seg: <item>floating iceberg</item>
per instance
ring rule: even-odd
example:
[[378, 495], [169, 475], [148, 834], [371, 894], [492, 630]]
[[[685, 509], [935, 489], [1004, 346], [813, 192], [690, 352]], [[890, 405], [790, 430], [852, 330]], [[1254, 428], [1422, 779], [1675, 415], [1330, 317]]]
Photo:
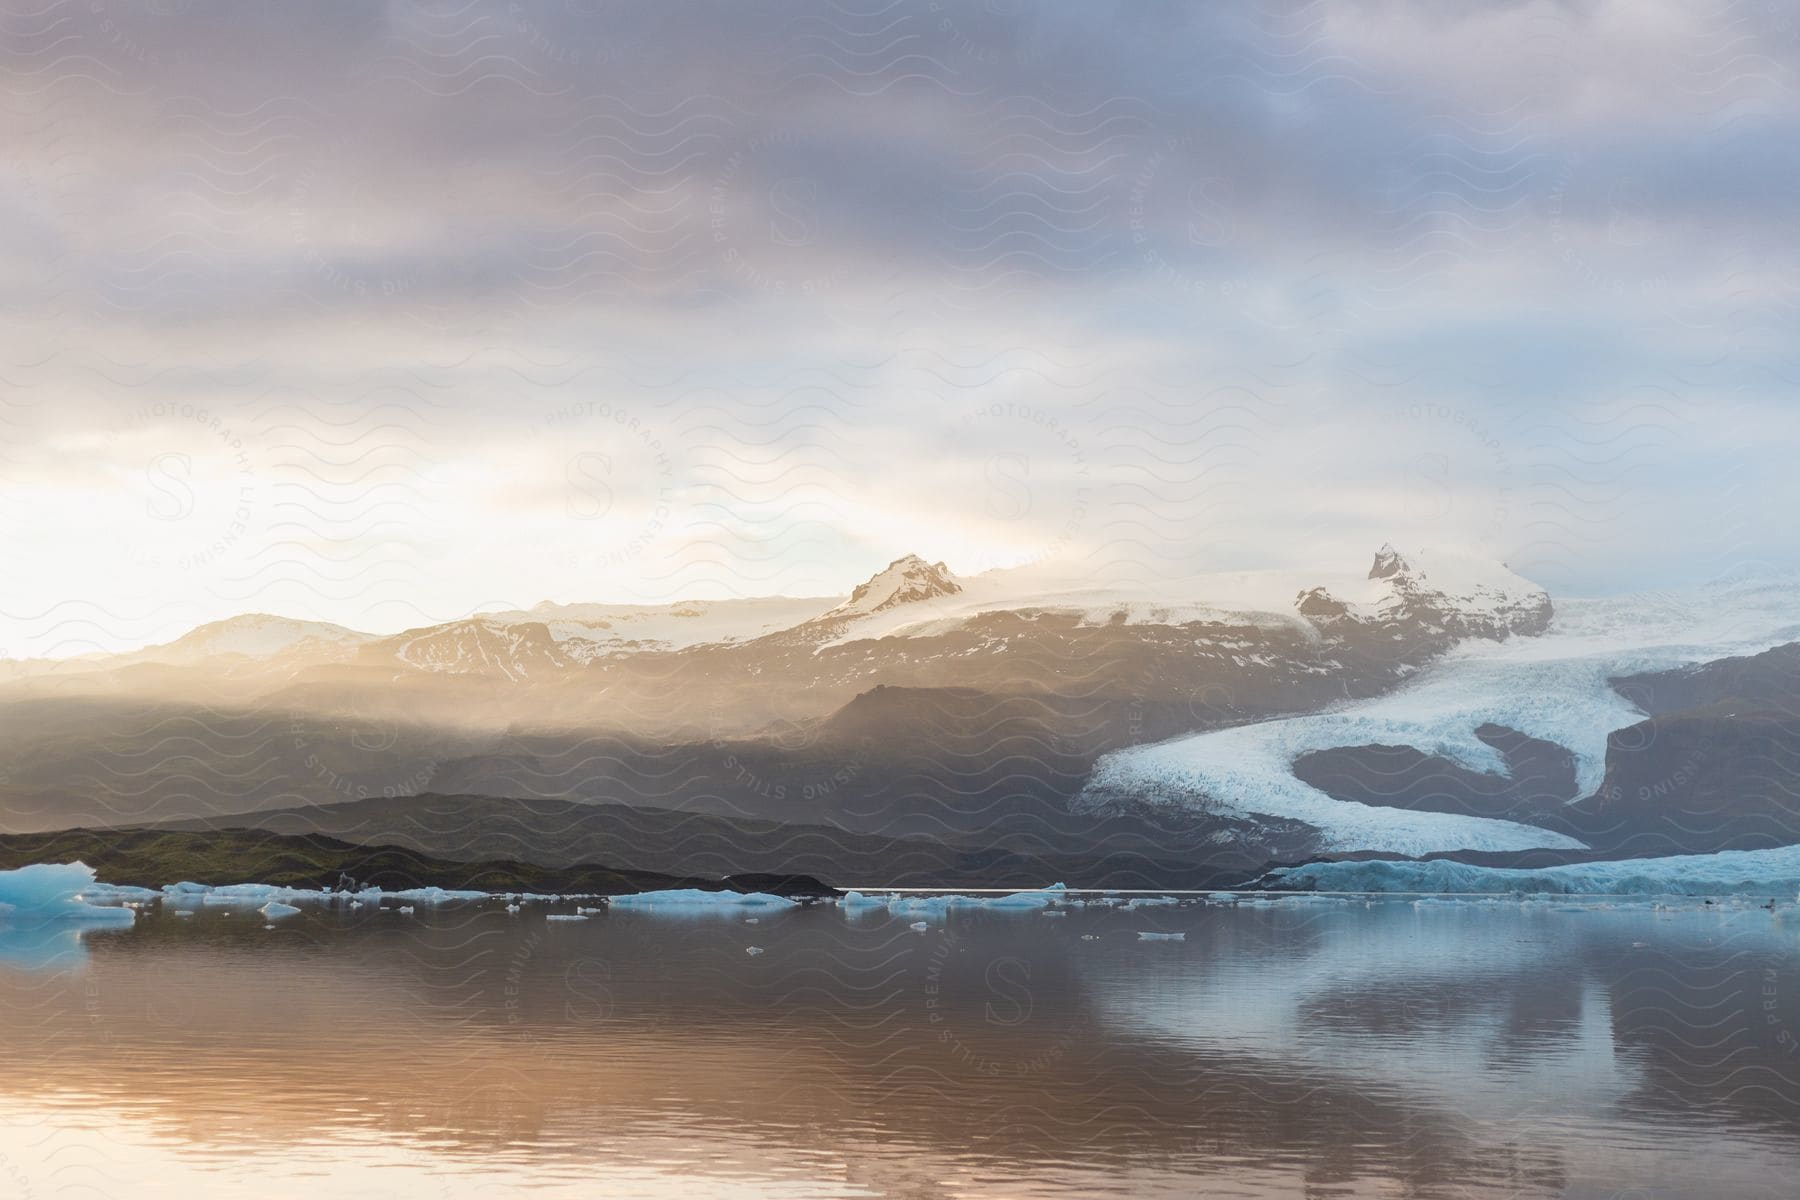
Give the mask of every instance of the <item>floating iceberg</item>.
[[298, 907], [278, 901], [272, 900], [263, 905], [259, 910], [266, 919], [271, 921], [296, 915], [302, 911]]
[[579, 913], [572, 914], [562, 913], [552, 913], [545, 916], [545, 921], [556, 922], [574, 922], [585, 921], [589, 919], [587, 915]]
[[377, 892], [390, 898], [415, 903], [437, 904], [448, 902], [478, 900], [488, 899], [490, 893], [478, 890], [449, 890], [438, 887], [428, 887], [388, 892]]
[[1039, 890], [1015, 893], [997, 897], [979, 897], [959, 896], [951, 898], [953, 907], [975, 907], [1005, 910], [1009, 909], [1034, 910], [1047, 908], [1054, 902], [1065, 898], [1067, 891], [1066, 885], [1060, 882]]
[[894, 897], [887, 905], [889, 913], [898, 916], [920, 916], [930, 920], [943, 920], [953, 901], [960, 900], [966, 901], [970, 898], [945, 895]]
[[164, 894], [156, 889], [124, 885], [114, 885], [96, 881], [91, 885], [82, 889], [80, 898], [91, 903], [116, 903], [138, 905], [159, 899]]
[[[997, 896], [952, 894], [905, 896], [896, 894], [882, 901], [890, 913], [897, 916], [917, 916], [932, 920], [944, 920], [950, 910], [1038, 911], [1047, 909], [1053, 904], [1066, 899], [1068, 894], [1066, 884], [1058, 883], [1041, 889]], [[858, 896], [858, 904], [876, 903]]]
[[1446, 861], [1416, 862], [1381, 861], [1318, 863], [1272, 871], [1268, 879], [1279, 886], [1345, 892], [1460, 893], [1725, 896], [1793, 896], [1800, 888], [1800, 849], [1799, 845], [1759, 851], [1727, 851], [1710, 854], [1587, 863], [1537, 869], [1481, 867]]
[[1136, 934], [1139, 941], [1185, 941], [1186, 932], [1174, 932], [1170, 933], [1147, 931], [1141, 931]]
[[700, 889], [667, 889], [612, 897], [610, 907], [617, 909], [694, 911], [712, 909], [784, 909], [798, 907], [800, 902], [785, 897], [764, 893], [742, 893], [731, 891], [711, 891]]
[[89, 925], [131, 925], [135, 919], [135, 910], [119, 906], [103, 906], [88, 902], [82, 895], [95, 889], [95, 872], [82, 862], [63, 864], [36, 864], [0, 872], [0, 923], [16, 926], [53, 922], [77, 922]]

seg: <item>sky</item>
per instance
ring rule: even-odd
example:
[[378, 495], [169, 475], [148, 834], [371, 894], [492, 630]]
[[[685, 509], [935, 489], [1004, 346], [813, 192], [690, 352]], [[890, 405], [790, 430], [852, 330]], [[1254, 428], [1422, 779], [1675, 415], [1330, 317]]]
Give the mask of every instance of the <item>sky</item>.
[[1561, 594], [1611, 593], [1800, 565], [1796, 504], [1800, 30], [1787, 6], [1756, 3], [1344, 0], [1298, 3], [568, 0], [42, 0], [0, 18], [0, 541], [0, 657], [140, 646], [238, 612], [272, 612], [386, 631], [539, 602], [841, 594], [898, 555], [917, 553], [962, 573], [1033, 564], [1146, 587], [1206, 571], [1360, 564], [1384, 541], [1488, 554]]

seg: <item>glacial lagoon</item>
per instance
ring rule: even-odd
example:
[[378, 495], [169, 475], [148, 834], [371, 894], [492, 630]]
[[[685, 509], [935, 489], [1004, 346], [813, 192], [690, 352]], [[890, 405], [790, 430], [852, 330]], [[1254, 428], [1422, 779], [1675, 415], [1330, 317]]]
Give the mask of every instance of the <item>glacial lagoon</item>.
[[674, 906], [580, 912], [577, 901], [313, 904], [276, 921], [245, 905], [145, 903], [130, 927], [11, 926], [0, 935], [0, 1183], [10, 1195], [189, 1200], [199, 1197], [1163, 1197], [1787, 1197], [1800, 1173], [1800, 908], [1747, 901], [1188, 897], [1176, 904], [1066, 898], [1046, 908], [947, 907], [935, 902], [798, 907]]

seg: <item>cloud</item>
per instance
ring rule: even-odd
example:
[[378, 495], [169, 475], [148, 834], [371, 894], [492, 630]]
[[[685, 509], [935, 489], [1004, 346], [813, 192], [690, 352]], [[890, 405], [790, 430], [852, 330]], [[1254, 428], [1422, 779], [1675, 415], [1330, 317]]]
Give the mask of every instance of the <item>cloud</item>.
[[[1795, 295], [1795, 35], [1766, 5], [1330, 0], [1288, 10], [1143, 2], [1065, 6], [923, 0], [873, 7], [610, 0], [443, 0], [441, 3], [61, 2], [10, 22], [0, 46], [8, 70], [7, 141], [17, 152], [0, 175], [1, 471], [18, 486], [0, 520], [18, 577], [30, 581], [5, 607], [9, 647], [54, 643], [60, 605], [108, 587], [142, 598], [97, 623], [116, 641], [178, 631], [195, 617], [275, 608], [368, 626], [454, 614], [491, 601], [841, 590], [902, 551], [949, 558], [959, 571], [1051, 556], [1165, 577], [1206, 566], [1293, 561], [1400, 531], [1489, 549], [1554, 586], [1609, 590], [1728, 568], [1734, 560], [1793, 562], [1793, 532], [1755, 518], [1789, 492], [1781, 441]], [[204, 408], [240, 439], [258, 485], [246, 533], [228, 463], [217, 476], [184, 481], [218, 511], [196, 525], [157, 520], [153, 458], [205, 476], [204, 425], [136, 429], [156, 405]], [[638, 422], [636, 432], [556, 414], [593, 405]], [[1750, 486], [1721, 489], [1724, 458], [1695, 446], [1730, 445]], [[106, 570], [71, 564], [70, 545], [113, 557]], [[94, 524], [76, 510], [134, 514], [126, 525]]]

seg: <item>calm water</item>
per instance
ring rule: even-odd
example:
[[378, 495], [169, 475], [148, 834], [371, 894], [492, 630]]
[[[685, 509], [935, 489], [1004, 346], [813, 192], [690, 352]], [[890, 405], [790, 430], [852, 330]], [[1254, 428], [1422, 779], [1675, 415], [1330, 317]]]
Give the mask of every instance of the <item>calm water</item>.
[[[1353, 903], [1004, 915], [961, 912], [921, 935], [904, 919], [808, 909], [759, 919], [613, 913], [570, 924], [482, 905], [403, 914], [310, 911], [268, 931], [254, 915], [143, 916], [135, 930], [73, 938], [0, 933], [0, 1194], [25, 1198], [611, 1196], [926, 1197], [1273, 1196], [1468, 1197], [1792, 1197], [1800, 1167], [1800, 913]], [[1139, 942], [1137, 930], [1186, 931], [1185, 942]]]

